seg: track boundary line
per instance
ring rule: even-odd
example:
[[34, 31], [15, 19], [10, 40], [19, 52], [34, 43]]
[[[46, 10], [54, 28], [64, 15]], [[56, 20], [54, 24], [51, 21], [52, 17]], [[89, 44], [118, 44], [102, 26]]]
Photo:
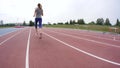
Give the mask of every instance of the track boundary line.
[[80, 38], [79, 36], [75, 36], [63, 33], [59, 33], [54, 31], [50, 31], [48, 32], [52, 32], [64, 35], [68, 36], [79, 39], [86, 40], [88, 41], [97, 43], [107, 45], [105, 46], [110, 46], [118, 48], [120, 48], [120, 46], [116, 45], [103, 42], [99, 42], [99, 41], [92, 40], [85, 38]]
[[[98, 36], [88, 35], [78, 34], [81, 35], [91, 37], [97, 38], [100, 39], [108, 40], [113, 41], [119, 42], [119, 40], [110, 39], [102, 37], [102, 39], [99, 35], [99, 38]], [[76, 33], [75, 32], [75, 34], [76, 34]], [[111, 36], [111, 38], [112, 38], [112, 37]]]
[[17, 32], [17, 33], [6, 39], [0, 43], [0, 45], [1, 45], [15, 36], [21, 32]]
[[79, 52], [81, 52], [87, 55], [95, 58], [103, 61], [111, 64], [120, 66], [120, 63], [119, 63], [105, 59], [95, 55], [82, 50], [69, 44], [62, 41], [48, 34], [44, 32], [43, 31], [44, 34], [53, 39], [69, 47]]
[[11, 33], [15, 32], [16, 31], [12, 31], [10, 32], [9, 32], [5, 34], [0, 35], [0, 37], [4, 36]]
[[25, 68], [29, 68], [29, 52], [30, 42], [31, 30], [31, 28], [29, 31], [27, 43], [26, 54], [25, 67]]
[[[0, 37], [2, 37], [6, 35], [14, 32], [18, 31], [20, 30], [15, 30], [10, 32], [9, 32], [5, 34], [0, 35]], [[21, 30], [23, 29], [19, 29]]]
[[[103, 38], [97, 36], [91, 35], [82, 35], [84, 36], [90, 36], [91, 38], [91, 36], [95, 38], [108, 40], [119, 42], [119, 40], [109, 39], [110, 38], [105, 38], [101, 37]], [[74, 30], [78, 31], [82, 31], [80, 30], [78, 30], [74, 29]], [[70, 29], [63, 29], [65, 30], [69, 30]], [[71, 28], [70, 30], [73, 31]], [[85, 32], [80, 32], [83, 33]], [[83, 34], [79, 34], [81, 35]], [[112, 36], [111, 38], [113, 38]], [[58, 29], [58, 28], [57, 27], [57, 29]], [[87, 31], [86, 30], [86, 32], [87, 32]]]

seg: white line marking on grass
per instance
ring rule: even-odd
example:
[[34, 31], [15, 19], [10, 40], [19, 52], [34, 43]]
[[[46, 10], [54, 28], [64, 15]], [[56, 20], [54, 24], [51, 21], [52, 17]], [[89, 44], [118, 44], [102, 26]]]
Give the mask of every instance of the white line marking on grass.
[[95, 58], [106, 62], [111, 64], [120, 66], [120, 63], [119, 63], [105, 59], [100, 57], [87, 52], [73, 46], [62, 41], [52, 36], [47, 34], [48, 33], [43, 32], [44, 34], [57, 41], [65, 45], [78, 51], [79, 52], [81, 52], [85, 54]]
[[69, 36], [75, 38], [84, 40], [96, 43], [103, 44], [107, 46], [112, 46], [113, 47], [120, 48], [120, 46], [107, 43], [98, 41], [92, 40], [86, 38], [82, 38], [80, 37], [67, 34], [63, 33], [59, 33], [54, 31], [49, 31], [52, 32], [64, 35]]
[[29, 68], [29, 53], [30, 41], [31, 29], [29, 30], [29, 34], [27, 42], [26, 55], [26, 62], [25, 60], [26, 64], [25, 62], [25, 68]]

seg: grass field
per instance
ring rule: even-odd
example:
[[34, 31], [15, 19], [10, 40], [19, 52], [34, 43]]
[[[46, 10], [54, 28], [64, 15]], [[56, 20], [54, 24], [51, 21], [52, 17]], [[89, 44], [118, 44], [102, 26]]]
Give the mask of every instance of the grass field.
[[14, 26], [0, 26], [0, 28], [9, 28]]
[[[60, 28], [68, 28], [77, 29], [90, 30], [96, 31], [109, 32], [113, 32], [120, 33], [120, 27], [112, 27], [108, 26], [94, 25], [45, 25], [45, 27], [49, 27]], [[115, 28], [119, 28], [116, 30], [115, 32]]]

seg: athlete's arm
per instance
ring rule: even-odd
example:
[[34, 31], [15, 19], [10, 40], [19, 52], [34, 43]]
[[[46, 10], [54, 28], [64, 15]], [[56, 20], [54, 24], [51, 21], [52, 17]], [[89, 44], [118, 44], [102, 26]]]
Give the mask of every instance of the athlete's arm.
[[42, 17], [43, 15], [43, 8], [42, 10]]
[[36, 15], [36, 11], [35, 9], [33, 17], [37, 16]]
[[33, 17], [37, 16], [36, 15], [36, 12], [35, 11]]

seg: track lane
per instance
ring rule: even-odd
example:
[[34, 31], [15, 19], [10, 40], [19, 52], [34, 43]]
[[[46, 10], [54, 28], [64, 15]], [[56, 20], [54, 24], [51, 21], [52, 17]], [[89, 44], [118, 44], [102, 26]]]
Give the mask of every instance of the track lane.
[[[13, 34], [13, 33], [20, 32], [20, 33], [16, 35], [12, 38], [11, 38], [0, 46], [0, 68], [25, 68], [25, 57], [27, 42], [28, 34], [28, 30], [26, 29], [22, 29], [24, 30], [14, 32], [10, 34], [8, 34], [9, 36]], [[5, 35], [4, 37], [6, 37]]]
[[[37, 38], [39, 37], [35, 35], [35, 32], [33, 28], [31, 33], [30, 48], [30, 52], [29, 56], [30, 54], [29, 60], [30, 58], [29, 62], [30, 60], [29, 66], [30, 64], [30, 68], [119, 68], [119, 66], [110, 64], [94, 58], [79, 52], [67, 46], [66, 46], [62, 43], [61, 43], [50, 37], [45, 34], [43, 34], [43, 38], [41, 39]], [[48, 34], [54, 36], [58, 36], [58, 34], [47, 32], [49, 31], [46, 31], [43, 29], [44, 32]], [[57, 37], [59, 40], [60, 38]], [[60, 36], [58, 37], [61, 37], [63, 36]], [[64, 39], [63, 41], [65, 41]], [[64, 38], [65, 40], [65, 37]]]
[[74, 46], [86, 51], [101, 57], [108, 59], [113, 61], [120, 62], [119, 57], [120, 57], [119, 50], [120, 52], [119, 48], [115, 48], [103, 46], [99, 46], [99, 44], [91, 43], [92, 42], [81, 41], [81, 40], [70, 37], [67, 37], [63, 35], [59, 35], [61, 34], [59, 33], [48, 32], [51, 30], [47, 29], [49, 30], [45, 31], [46, 32], [52, 36], [53, 36], [59, 39], [72, 45], [74, 45]]
[[5, 40], [11, 36], [15, 34], [24, 30], [27, 30], [27, 28], [25, 28], [23, 29], [17, 30], [6, 34], [2, 36], [0, 36], [0, 42], [4, 41]]
[[[66, 44], [61, 43], [50, 37], [44, 34], [42, 39], [39, 39], [38, 36], [35, 35], [35, 31], [34, 28], [31, 28], [30, 42], [29, 55], [29, 68], [119, 68], [120, 66], [110, 64], [89, 56], [84, 54], [84, 53], [79, 52], [67, 46], [64, 45]], [[28, 38], [30, 28], [20, 32], [21, 33], [17, 35], [12, 38], [0, 46], [0, 68], [25, 68], [26, 52], [26, 50]], [[49, 35], [56, 37], [56, 38], [61, 40], [71, 45], [75, 45], [79, 44], [79, 45], [75, 47], [82, 49], [80, 48], [93, 52], [100, 52], [102, 54], [104, 52], [106, 52], [102, 55], [105, 56], [108, 58], [108, 55], [114, 55], [114, 57], [112, 58], [117, 58], [120, 56], [116, 54], [112, 54], [114, 53], [119, 51], [120, 50], [116, 48], [115, 51], [113, 48], [105, 46], [100, 47], [96, 46], [92, 47], [90, 47], [97, 44], [93, 43], [92, 44], [88, 42], [87, 42], [83, 44], [86, 44], [87, 45], [83, 46], [78, 42], [78, 39], [77, 39], [70, 37], [62, 35], [57, 33], [50, 32], [48, 32], [52, 30], [46, 29], [48, 30], [44, 29], [42, 30]], [[9, 36], [6, 35], [4, 39], [8, 38]], [[11, 36], [13, 34], [7, 34]], [[82, 43], [83, 43], [81, 40], [79, 40]], [[89, 44], [90, 44], [88, 47], [87, 44]], [[81, 45], [81, 47], [79, 47], [80, 45]], [[113, 60], [115, 59], [111, 59]], [[105, 54], [107, 55], [104, 55]], [[115, 60], [116, 62], [116, 59]]]
[[[77, 33], [81, 35], [84, 35], [85, 33], [85, 36], [90, 36], [94, 37], [108, 40], [118, 41], [119, 43], [120, 39], [120, 35], [112, 34], [101, 33], [92, 31], [82, 30], [72, 29], [68, 29], [56, 28], [48, 28], [53, 30], [56, 29], [54, 30], [58, 29], [56, 30], [59, 31], [63, 30], [68, 32], [68, 31], [72, 32], [71, 31], [74, 33]], [[115, 37], [115, 40], [114, 39]]]
[[57, 30], [53, 29], [49, 29], [52, 31], [59, 32], [59, 33], [63, 33], [75, 36], [77, 36], [84, 39], [94, 41], [92, 42], [104, 44], [114, 46], [118, 47], [116, 46], [120, 47], [120, 42], [118, 41], [108, 39], [104, 39], [102, 36], [101, 38], [99, 37], [89, 36], [88, 33], [81, 34], [80, 31], [76, 32], [75, 32], [71, 30], [67, 30], [55, 29]]
[[0, 28], [0, 37], [1, 37], [8, 34], [22, 29], [22, 28], [17, 29], [19, 28], [14, 28], [10, 27], [12, 28]]
[[[55, 33], [51, 31], [53, 33], [57, 36], [54, 36], [60, 39], [65, 41], [66, 42], [76, 46], [77, 48], [78, 46], [81, 50], [81, 48], [86, 51], [94, 54], [100, 56], [111, 59], [118, 62], [120, 61], [118, 60], [120, 56], [119, 52], [120, 50], [119, 48], [115, 48], [103, 45], [98, 44], [93, 42], [91, 42], [77, 38], [75, 36], [75, 39], [73, 35], [73, 37], [68, 35], [62, 34], [61, 36], [61, 33]], [[47, 32], [51, 33], [49, 31], [49, 30]]]

